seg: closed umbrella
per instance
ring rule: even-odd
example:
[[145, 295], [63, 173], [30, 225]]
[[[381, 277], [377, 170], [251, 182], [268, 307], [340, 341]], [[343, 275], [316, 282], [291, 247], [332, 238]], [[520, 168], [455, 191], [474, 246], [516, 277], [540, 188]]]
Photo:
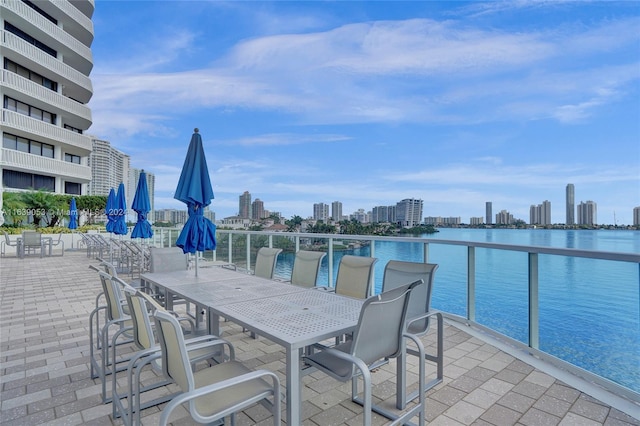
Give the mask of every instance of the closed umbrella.
[[148, 190], [146, 178], [146, 174], [143, 169], [140, 174], [136, 190], [131, 208], [137, 213], [137, 221], [132, 231], [131, 238], [141, 238], [145, 239], [153, 237], [153, 231], [151, 225], [147, 219], [147, 213], [151, 210]]
[[[216, 246], [215, 232], [217, 227], [203, 215], [204, 208], [209, 205], [214, 197], [201, 137], [197, 128], [195, 128], [192, 137], [174, 196], [174, 198], [183, 202], [187, 205], [188, 213], [188, 218], [175, 244], [182, 248], [184, 253], [190, 253], [194, 254], [198, 251], [215, 250]], [[196, 254], [196, 276], [198, 272], [198, 258]]]
[[113, 232], [117, 235], [126, 235], [128, 231], [126, 223], [126, 215], [127, 209], [124, 183], [120, 183], [116, 196], [116, 199], [114, 212], [115, 220], [113, 228]]
[[107, 198], [105, 209], [105, 214], [107, 218], [106, 229], [107, 232], [112, 233], [115, 231], [113, 230], [116, 218], [114, 214], [116, 207], [116, 196], [115, 192], [113, 188], [111, 188]]
[[77, 229], [78, 225], [77, 218], [78, 214], [77, 209], [76, 202], [75, 198], [72, 198], [70, 203], [69, 216], [69, 223], [68, 228], [72, 230]]

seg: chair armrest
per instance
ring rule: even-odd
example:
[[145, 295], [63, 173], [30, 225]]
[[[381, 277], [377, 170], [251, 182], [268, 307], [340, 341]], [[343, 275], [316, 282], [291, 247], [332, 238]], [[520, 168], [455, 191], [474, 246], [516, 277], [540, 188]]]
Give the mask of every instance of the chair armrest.
[[320, 286], [316, 286], [312, 288], [319, 291], [332, 292], [336, 292], [335, 287]]

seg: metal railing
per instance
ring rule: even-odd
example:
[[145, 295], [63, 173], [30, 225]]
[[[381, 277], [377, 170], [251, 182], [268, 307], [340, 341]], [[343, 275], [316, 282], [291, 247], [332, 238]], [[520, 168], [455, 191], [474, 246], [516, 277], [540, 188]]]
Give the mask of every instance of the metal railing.
[[[594, 383], [619, 396], [640, 403], [640, 393], [549, 354], [540, 349], [540, 322], [546, 320], [540, 316], [540, 288], [539, 277], [541, 273], [539, 255], [545, 255], [630, 263], [635, 264], [639, 274], [636, 283], [637, 297], [640, 298], [640, 254], [584, 250], [481, 242], [409, 237], [384, 237], [365, 235], [319, 234], [251, 231], [217, 230], [218, 247], [216, 251], [202, 254], [206, 258], [231, 262], [250, 271], [255, 258], [255, 253], [260, 246], [284, 248], [294, 252], [300, 249], [319, 249], [327, 252], [327, 286], [333, 286], [334, 268], [334, 260], [337, 250], [342, 250], [350, 245], [361, 246], [368, 246], [368, 256], [376, 257], [375, 247], [377, 242], [409, 243], [422, 245], [422, 261], [429, 262], [430, 249], [434, 246], [457, 246], [466, 249], [466, 313], [462, 315], [446, 313], [446, 317], [474, 328], [508, 343], [512, 346]], [[522, 342], [477, 322], [477, 302], [476, 289], [477, 249], [495, 250], [524, 253], [527, 257], [528, 342]], [[174, 245], [180, 231], [175, 229], [155, 228], [155, 245], [169, 246]]]

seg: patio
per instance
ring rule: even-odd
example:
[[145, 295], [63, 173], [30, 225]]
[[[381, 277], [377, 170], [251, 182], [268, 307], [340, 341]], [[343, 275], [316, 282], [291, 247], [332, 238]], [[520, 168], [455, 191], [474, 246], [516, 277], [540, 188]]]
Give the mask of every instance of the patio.
[[[87, 267], [98, 262], [87, 258], [85, 251], [67, 251], [63, 257], [20, 259], [8, 257], [0, 259], [0, 385], [0, 421], [2, 425], [75, 424], [120, 425], [120, 420], [111, 418], [111, 405], [101, 404], [99, 380], [90, 379], [88, 359], [88, 317], [100, 288], [96, 273]], [[542, 372], [543, 366], [537, 369], [492, 345], [479, 336], [452, 324], [445, 324], [445, 381], [427, 394], [427, 419], [431, 425], [640, 425], [640, 409], [627, 401], [620, 401], [599, 389], [585, 385], [582, 392], [560, 380], [562, 373], [552, 375]], [[352, 425], [361, 423], [361, 407], [350, 401], [350, 385], [340, 383], [322, 374], [306, 375], [303, 392], [305, 425]], [[231, 322], [221, 323], [223, 335], [235, 345], [237, 358], [251, 367], [266, 368], [284, 375], [284, 354], [280, 346], [263, 338], [255, 340]], [[382, 367], [373, 375], [375, 383], [374, 396], [391, 399], [395, 390], [395, 363]], [[268, 424], [268, 411], [260, 407], [245, 411], [238, 419], [240, 425]], [[143, 410], [143, 424], [157, 424], [159, 407]], [[195, 424], [183, 409], [174, 424]], [[424, 340], [427, 350], [433, 351], [434, 336], [432, 332]], [[374, 415], [374, 424], [385, 424], [387, 420]]]

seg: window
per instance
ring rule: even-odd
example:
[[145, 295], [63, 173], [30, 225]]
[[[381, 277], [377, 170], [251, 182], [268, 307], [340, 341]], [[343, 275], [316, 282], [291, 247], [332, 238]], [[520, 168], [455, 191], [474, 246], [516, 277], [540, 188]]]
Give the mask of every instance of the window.
[[78, 164], [81, 164], [81, 157], [76, 155], [65, 153], [65, 161]]
[[38, 142], [14, 135], [5, 133], [3, 135], [3, 147], [9, 149], [17, 150], [18, 151], [46, 157], [50, 158], [54, 158], [54, 146], [49, 144]]
[[55, 178], [50, 176], [46, 176], [4, 169], [3, 172], [3, 185], [9, 188], [24, 189], [31, 189], [51, 191], [55, 191]]
[[56, 119], [56, 115], [16, 100], [5, 95], [4, 102], [5, 108], [9, 110], [17, 112], [48, 123], [51, 124], [55, 124]]
[[64, 128], [73, 132], [81, 134], [84, 132], [82, 130], [71, 126], [67, 124], [64, 124]]
[[65, 182], [65, 194], [81, 195], [81, 185], [80, 183], [70, 182]]

